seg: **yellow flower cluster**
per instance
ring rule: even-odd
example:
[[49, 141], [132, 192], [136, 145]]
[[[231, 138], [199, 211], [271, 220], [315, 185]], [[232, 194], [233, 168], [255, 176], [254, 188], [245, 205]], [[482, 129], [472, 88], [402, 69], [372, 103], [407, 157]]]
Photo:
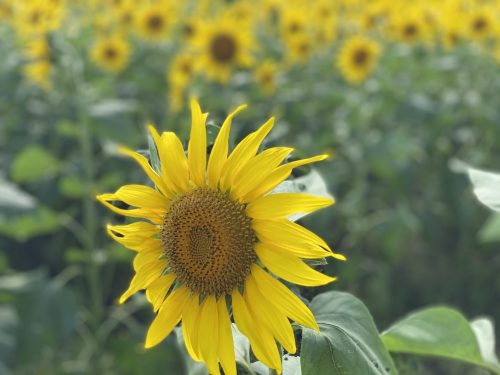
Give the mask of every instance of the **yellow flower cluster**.
[[183, 93], [194, 78], [201, 76], [225, 85], [241, 70], [252, 72], [253, 79], [261, 88], [263, 94], [271, 94], [275, 88], [277, 72], [285, 74], [295, 67], [310, 63], [318, 56], [329, 58], [349, 83], [356, 84], [364, 81], [375, 69], [382, 50], [382, 45], [405, 44], [411, 47], [449, 50], [465, 43], [474, 43], [493, 56], [499, 56], [497, 45], [500, 40], [500, 0], [373, 0], [368, 2], [363, 0], [277, 0], [195, 1], [177, 2], [173, 0], [22, 0], [0, 0], [0, 18], [14, 30], [27, 57], [26, 78], [46, 88], [50, 87], [51, 60], [46, 41], [49, 34], [56, 32], [93, 38], [88, 43], [88, 56], [99, 67], [108, 72], [116, 72], [127, 68], [130, 58], [143, 50], [143, 45], [171, 53], [165, 62], [172, 103], [183, 101]]

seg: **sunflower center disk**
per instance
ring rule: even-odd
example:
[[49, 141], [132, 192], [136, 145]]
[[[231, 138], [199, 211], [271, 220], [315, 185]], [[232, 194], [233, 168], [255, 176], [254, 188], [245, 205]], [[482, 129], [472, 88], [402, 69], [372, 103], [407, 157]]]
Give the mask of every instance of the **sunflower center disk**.
[[227, 194], [206, 189], [196, 189], [178, 198], [172, 204], [164, 219], [161, 232], [161, 238], [165, 255], [171, 269], [179, 280], [195, 292], [204, 295], [214, 294], [218, 296], [231, 293], [234, 288], [243, 286], [244, 282], [250, 271], [250, 267], [256, 260], [254, 248], [257, 238], [251, 226], [251, 220], [245, 213], [245, 207], [231, 199]]
[[236, 53], [236, 48], [237, 48], [235, 40], [229, 35], [223, 34], [219, 34], [214, 37], [210, 46], [211, 53], [215, 60], [224, 63], [230, 62], [233, 58]]

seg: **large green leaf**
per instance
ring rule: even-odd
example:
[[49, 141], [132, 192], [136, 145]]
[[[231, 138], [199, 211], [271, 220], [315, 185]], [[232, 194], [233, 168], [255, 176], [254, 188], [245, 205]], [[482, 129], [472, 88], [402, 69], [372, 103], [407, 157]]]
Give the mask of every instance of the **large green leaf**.
[[360, 300], [350, 294], [333, 291], [321, 294], [312, 300], [310, 307], [314, 314], [320, 328], [320, 335], [310, 329], [304, 328], [302, 333], [301, 362], [302, 374], [306, 375], [325, 374], [348, 375], [364, 375], [379, 374], [390, 375], [398, 373], [389, 354], [381, 341], [376, 327], [368, 310]]
[[393, 325], [381, 335], [382, 339], [388, 350], [395, 352], [444, 357], [463, 361], [486, 367], [497, 373], [500, 373], [500, 367], [494, 353], [494, 336], [491, 322], [483, 319], [475, 321], [472, 326], [460, 312], [451, 308], [438, 306], [426, 309], [413, 313]]

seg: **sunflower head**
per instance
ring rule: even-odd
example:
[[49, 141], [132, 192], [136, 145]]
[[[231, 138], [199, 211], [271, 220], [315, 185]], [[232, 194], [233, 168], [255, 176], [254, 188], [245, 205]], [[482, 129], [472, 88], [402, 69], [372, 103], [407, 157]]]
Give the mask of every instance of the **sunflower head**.
[[171, 26], [173, 19], [169, 7], [162, 3], [155, 3], [153, 4], [149, 4], [144, 6], [139, 10], [135, 19], [137, 33], [146, 40], [156, 41], [165, 39]]
[[376, 65], [377, 60], [380, 53], [380, 46], [374, 41], [368, 38], [361, 36], [351, 36], [344, 44], [337, 59], [337, 64], [341, 72], [349, 83], [360, 83], [372, 72]]
[[275, 91], [276, 87], [277, 65], [273, 61], [267, 60], [258, 66], [255, 71], [255, 79], [262, 89], [262, 90], [266, 95], [270, 95]]
[[233, 20], [228, 18], [222, 18], [202, 25], [202, 29], [200, 31], [195, 44], [198, 46], [201, 54], [201, 63], [207, 75], [219, 81], [223, 82], [227, 81], [232, 71], [238, 67], [247, 67], [251, 62], [250, 52], [252, 47], [251, 33], [249, 27], [246, 23], [238, 24]]
[[52, 70], [52, 63], [48, 60], [42, 59], [31, 62], [24, 66], [23, 73], [24, 77], [28, 82], [37, 86], [45, 90], [49, 90], [51, 87], [51, 82], [50, 77]]
[[115, 72], [122, 70], [128, 62], [130, 51], [130, 47], [126, 39], [120, 36], [111, 36], [107, 37], [103, 37], [97, 40], [91, 50], [91, 58], [98, 66], [108, 71]]
[[495, 20], [492, 14], [490, 9], [478, 9], [470, 14], [467, 23], [467, 34], [471, 39], [480, 41], [485, 39], [491, 36], [495, 30]]
[[[208, 158], [205, 123], [207, 118], [196, 101], [191, 101], [192, 127], [186, 155], [181, 141], [171, 132], [158, 133], [153, 126], [149, 128], [156, 147], [150, 151], [158, 155], [160, 163], [153, 168], [144, 156], [126, 149], [121, 151], [137, 161], [154, 183], [154, 188], [141, 185], [125, 185], [112, 194], [104, 194], [96, 197], [114, 212], [141, 220], [125, 225], [108, 225], [108, 232], [115, 240], [137, 253], [133, 262], [136, 273], [128, 289], [120, 299], [120, 303], [142, 288], [157, 314], [148, 331], [145, 347], [151, 347], [162, 341], [180, 321], [187, 351], [193, 359], [205, 362], [211, 374], [220, 374], [220, 365], [226, 375], [237, 375], [231, 325], [232, 320], [248, 338], [256, 357], [269, 367], [281, 371], [281, 359], [276, 340], [290, 353], [297, 351], [291, 321], [319, 330], [312, 314], [303, 302], [271, 274], [301, 285], [323, 285], [336, 279], [317, 272], [304, 263], [303, 259], [331, 257], [344, 260], [342, 255], [334, 253], [320, 237], [287, 218], [295, 213], [308, 213], [333, 204], [333, 199], [298, 193], [273, 193], [274, 189], [287, 178], [295, 167], [326, 159], [325, 155], [284, 163], [292, 148], [274, 147], [258, 152], [262, 142], [274, 125], [272, 118], [244, 139], [229, 153], [228, 141], [232, 118], [246, 106], [237, 107], [224, 121]], [[136, 208], [125, 210], [112, 203], [120, 201]]]

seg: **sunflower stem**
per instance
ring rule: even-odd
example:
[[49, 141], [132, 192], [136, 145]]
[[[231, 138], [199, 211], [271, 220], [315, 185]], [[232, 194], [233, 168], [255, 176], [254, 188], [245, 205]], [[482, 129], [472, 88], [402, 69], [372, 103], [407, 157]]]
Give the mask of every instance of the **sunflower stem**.
[[102, 313], [102, 293], [99, 284], [99, 266], [97, 262], [97, 256], [95, 242], [96, 214], [93, 195], [94, 191], [94, 182], [95, 174], [92, 147], [91, 133], [89, 127], [89, 120], [83, 109], [79, 119], [80, 129], [80, 148], [83, 164], [84, 189], [85, 193], [83, 199], [83, 222], [86, 233], [86, 237], [85, 246], [88, 259], [86, 270], [86, 274], [89, 287], [89, 291], [92, 309], [92, 324], [96, 333], [100, 324]]

